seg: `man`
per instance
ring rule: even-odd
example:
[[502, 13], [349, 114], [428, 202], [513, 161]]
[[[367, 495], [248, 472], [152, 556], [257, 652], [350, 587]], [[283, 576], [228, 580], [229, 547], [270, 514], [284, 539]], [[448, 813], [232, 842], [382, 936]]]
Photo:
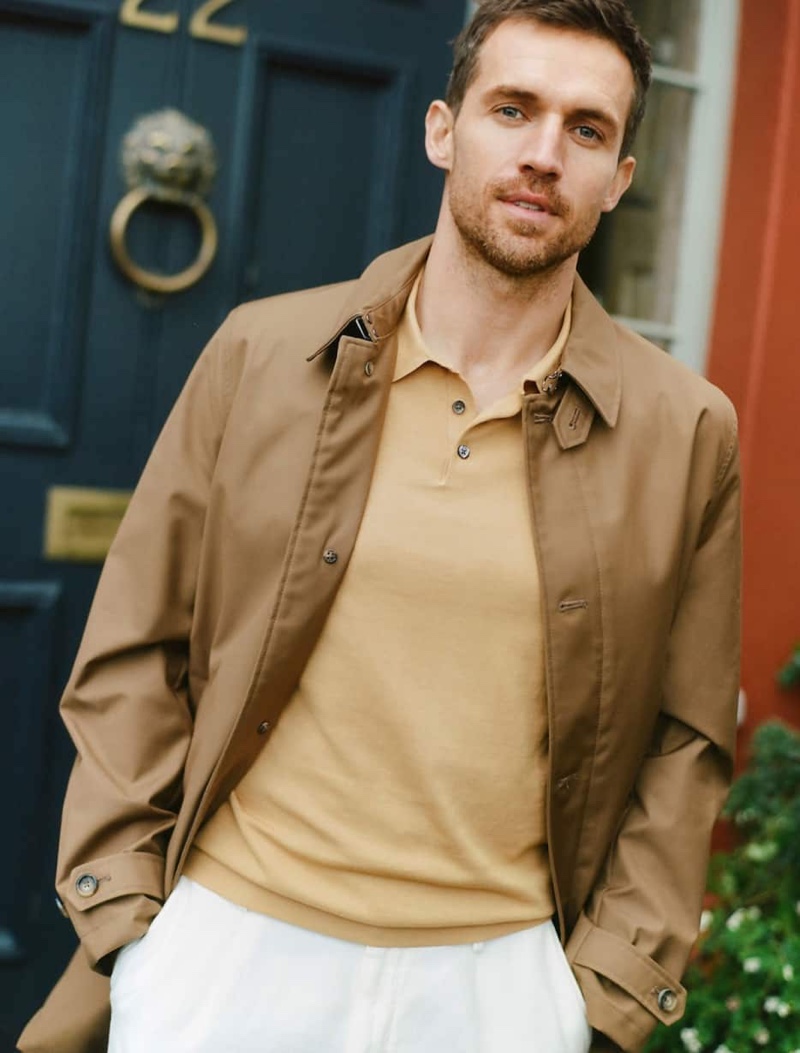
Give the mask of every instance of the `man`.
[[650, 78], [649, 54], [622, 0], [486, 0], [459, 40], [447, 100], [432, 103], [426, 119], [426, 151], [447, 178], [435, 237], [379, 258], [358, 281], [247, 305], [233, 313], [201, 357], [150, 459], [107, 563], [62, 710], [79, 752], [65, 807], [57, 889], [83, 946], [20, 1048], [72, 1051], [106, 1048], [105, 974], [111, 973], [111, 1053], [237, 1050], [430, 1053], [585, 1053], [586, 1049], [640, 1051], [655, 1024], [679, 1020], [686, 995], [679, 981], [698, 926], [709, 840], [731, 770], [737, 687], [739, 528], [735, 416], [717, 390], [612, 321], [576, 277], [577, 255], [632, 182], [631, 147]]

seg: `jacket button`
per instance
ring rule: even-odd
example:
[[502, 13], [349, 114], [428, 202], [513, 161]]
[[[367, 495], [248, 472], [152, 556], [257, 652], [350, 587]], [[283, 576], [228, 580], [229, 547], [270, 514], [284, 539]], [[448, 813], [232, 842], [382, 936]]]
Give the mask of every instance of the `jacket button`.
[[657, 1000], [659, 1008], [664, 1012], [671, 1013], [677, 1009], [678, 1003], [678, 997], [672, 989], [664, 988], [657, 991]]
[[98, 886], [98, 882], [95, 876], [90, 874], [84, 874], [77, 879], [75, 887], [78, 894], [84, 898], [88, 898], [92, 896], [97, 892]]
[[271, 729], [272, 725], [270, 721], [265, 721], [260, 724], [259, 725], [257, 730], [259, 735], [264, 735]]
[[374, 372], [374, 363], [371, 361], [367, 361], [364, 367], [364, 372], [367, 377], [372, 377]]
[[329, 565], [333, 565], [337, 563], [339, 558], [338, 553], [331, 549], [324, 551], [323, 559], [325, 563]]
[[469, 446], [465, 445], [460, 445], [457, 450], [458, 455], [462, 460], [466, 460], [470, 457], [471, 451]]

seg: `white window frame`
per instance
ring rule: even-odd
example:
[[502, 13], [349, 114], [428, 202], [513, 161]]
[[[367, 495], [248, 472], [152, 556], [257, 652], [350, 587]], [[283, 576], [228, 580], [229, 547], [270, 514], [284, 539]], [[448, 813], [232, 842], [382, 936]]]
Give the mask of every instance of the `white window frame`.
[[656, 64], [653, 70], [653, 81], [687, 89], [695, 94], [685, 177], [685, 200], [677, 262], [674, 316], [672, 324], [662, 324], [634, 318], [617, 318], [649, 339], [668, 342], [672, 356], [699, 373], [705, 372], [716, 294], [725, 203], [740, 23], [740, 0], [696, 0], [702, 5], [696, 73], [688, 73]]
[[[619, 317], [619, 321], [650, 339], [669, 344], [671, 355], [702, 374], [705, 370], [716, 293], [729, 155], [740, 24], [740, 0], [696, 0], [702, 5], [696, 74], [656, 64], [653, 71], [654, 81], [687, 89], [695, 94], [685, 179], [685, 203], [677, 262], [675, 312], [672, 324], [662, 324], [640, 319]], [[474, 0], [466, 0], [466, 19], [470, 18], [475, 8]]]

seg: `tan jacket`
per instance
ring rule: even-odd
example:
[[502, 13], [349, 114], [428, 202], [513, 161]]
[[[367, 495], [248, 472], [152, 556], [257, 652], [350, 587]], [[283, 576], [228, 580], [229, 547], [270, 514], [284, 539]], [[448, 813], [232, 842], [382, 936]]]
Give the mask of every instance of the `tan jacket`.
[[[393, 371], [395, 327], [429, 244], [425, 240], [380, 257], [357, 282], [273, 298], [236, 309], [200, 358], [154, 449], [106, 564], [61, 711], [78, 750], [66, 800], [56, 888], [83, 944], [69, 970], [20, 1041], [25, 1053], [84, 1053], [105, 1048], [107, 981], [88, 966], [107, 972], [116, 948], [142, 934], [175, 883], [199, 825], [223, 801], [264, 746], [307, 662], [348, 563], [363, 512]], [[698, 926], [710, 835], [731, 774], [738, 678], [739, 582], [739, 488], [735, 417], [728, 400], [715, 388], [610, 319], [578, 281], [573, 326], [557, 390], [526, 396], [523, 416], [536, 547], [542, 585], [550, 733], [548, 820], [550, 859], [562, 939], [585, 996], [591, 1024], [631, 1053], [640, 1049], [656, 1022], [678, 1020], [686, 997], [679, 981]]]

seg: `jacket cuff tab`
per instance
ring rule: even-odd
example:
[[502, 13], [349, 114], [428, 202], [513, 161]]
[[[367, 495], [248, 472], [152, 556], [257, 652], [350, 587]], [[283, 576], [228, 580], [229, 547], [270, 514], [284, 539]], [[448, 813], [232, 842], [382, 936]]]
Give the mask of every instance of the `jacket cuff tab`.
[[159, 901], [164, 900], [164, 862], [161, 857], [146, 853], [128, 852], [93, 860], [75, 867], [66, 880], [60, 883], [58, 891], [68, 910], [81, 914], [110, 900], [129, 895], [143, 895]]
[[620, 937], [594, 925], [586, 916], [582, 914], [570, 938], [569, 957], [573, 964], [587, 968], [611, 981], [635, 999], [658, 1020], [667, 1025], [673, 1024], [683, 1016], [686, 1000], [686, 989], [654, 960]]

